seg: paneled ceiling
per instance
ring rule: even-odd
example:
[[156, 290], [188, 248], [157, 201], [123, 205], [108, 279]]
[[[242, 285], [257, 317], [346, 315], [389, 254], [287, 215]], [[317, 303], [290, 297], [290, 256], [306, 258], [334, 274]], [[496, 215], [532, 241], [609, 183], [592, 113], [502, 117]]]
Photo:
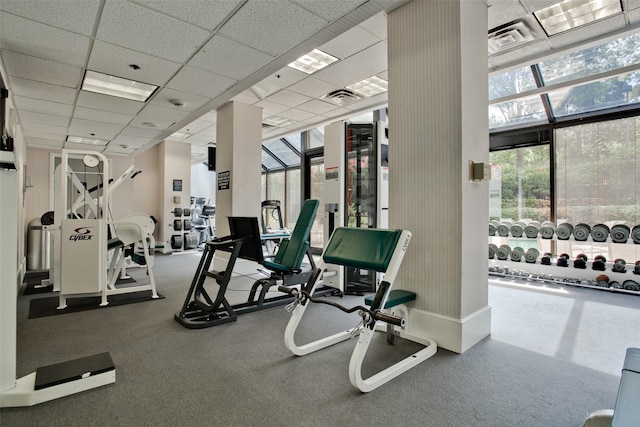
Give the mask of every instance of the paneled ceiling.
[[[387, 93], [354, 100], [348, 98], [326, 99], [327, 94], [374, 75], [387, 80], [386, 13], [408, 1], [402, 0], [0, 0], [0, 65], [14, 103], [13, 123], [21, 127], [29, 147], [53, 149], [67, 148], [98, 149], [112, 155], [132, 155], [167, 139], [191, 144], [194, 161], [205, 156], [207, 146], [216, 143], [216, 110], [232, 99], [263, 108], [263, 140], [276, 138], [386, 105]], [[489, 36], [514, 30], [516, 38], [525, 35], [521, 41], [488, 54], [488, 71], [502, 70], [640, 28], [640, 0], [622, 0], [623, 11], [605, 19], [549, 38], [532, 13], [558, 0], [487, 0]], [[131, 101], [79, 89], [86, 69], [160, 86], [147, 102]], [[340, 59], [312, 76], [286, 66], [315, 47]], [[68, 135], [109, 140], [105, 147], [88, 146], [67, 141]]]

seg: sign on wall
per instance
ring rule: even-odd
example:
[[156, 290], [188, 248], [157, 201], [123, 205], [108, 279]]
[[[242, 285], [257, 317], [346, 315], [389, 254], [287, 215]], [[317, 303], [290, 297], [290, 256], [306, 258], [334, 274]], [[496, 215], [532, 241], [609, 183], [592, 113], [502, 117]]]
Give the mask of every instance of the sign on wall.
[[230, 187], [230, 171], [223, 171], [225, 172], [220, 172], [217, 174], [218, 184], [218, 190], [228, 190]]

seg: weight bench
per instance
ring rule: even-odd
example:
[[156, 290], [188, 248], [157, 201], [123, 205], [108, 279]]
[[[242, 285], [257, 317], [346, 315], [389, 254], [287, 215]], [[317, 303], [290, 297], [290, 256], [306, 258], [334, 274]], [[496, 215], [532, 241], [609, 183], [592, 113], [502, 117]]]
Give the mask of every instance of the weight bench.
[[[351, 383], [362, 392], [369, 392], [419, 364], [436, 353], [437, 345], [433, 340], [410, 333], [405, 326], [409, 311], [404, 304], [415, 299], [416, 294], [406, 291], [392, 291], [392, 287], [412, 234], [405, 230], [392, 230], [349, 228], [340, 227], [334, 231], [321, 258], [308, 283], [301, 290], [280, 286], [280, 290], [295, 296], [296, 300], [289, 308], [292, 314], [284, 334], [285, 345], [294, 355], [302, 356], [341, 342], [358, 334], [358, 340], [351, 357], [349, 367], [349, 375]], [[384, 273], [384, 279], [380, 284], [375, 295], [369, 299], [370, 308], [359, 306], [347, 308], [329, 300], [313, 298], [314, 293], [326, 264], [331, 264], [363, 269]], [[362, 318], [360, 326], [302, 345], [295, 344], [295, 333], [310, 302], [328, 304], [348, 313], [357, 312]], [[402, 338], [422, 344], [424, 348], [374, 375], [366, 379], [362, 378], [361, 368], [375, 330], [387, 330], [388, 335], [398, 335]], [[383, 311], [392, 307], [403, 313], [403, 317]]]

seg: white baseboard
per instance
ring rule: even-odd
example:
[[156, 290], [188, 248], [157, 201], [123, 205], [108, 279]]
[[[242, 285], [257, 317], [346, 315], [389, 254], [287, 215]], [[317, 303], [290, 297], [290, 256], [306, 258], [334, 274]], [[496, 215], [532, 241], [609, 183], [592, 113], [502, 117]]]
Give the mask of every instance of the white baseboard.
[[491, 306], [486, 306], [461, 319], [457, 319], [415, 309], [410, 309], [409, 314], [409, 319], [407, 327], [410, 333], [420, 336], [427, 336], [435, 340], [439, 347], [458, 353], [462, 353], [469, 349], [483, 339], [491, 334]]

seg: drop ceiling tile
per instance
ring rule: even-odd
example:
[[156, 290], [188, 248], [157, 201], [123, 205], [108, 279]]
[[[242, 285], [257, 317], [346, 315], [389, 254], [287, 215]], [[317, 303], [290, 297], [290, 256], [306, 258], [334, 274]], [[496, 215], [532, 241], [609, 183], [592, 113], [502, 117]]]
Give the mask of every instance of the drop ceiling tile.
[[217, 135], [217, 128], [215, 125], [204, 129], [198, 132], [193, 136], [195, 136], [199, 138], [211, 140], [215, 140]]
[[15, 95], [67, 104], [73, 104], [75, 98], [76, 90], [66, 87], [54, 85], [13, 77], [10, 79], [10, 90], [12, 90]]
[[131, 154], [135, 152], [137, 148], [125, 148], [118, 146], [120, 145], [114, 145], [110, 144], [105, 148], [104, 153], [108, 153], [112, 155], [118, 155], [122, 156]]
[[313, 0], [290, 0], [299, 5], [305, 9], [327, 21], [333, 21], [345, 15], [366, 2], [366, 0], [325, 0], [321, 1]]
[[337, 86], [318, 79], [313, 77], [309, 77], [289, 87], [288, 89], [304, 95], [316, 98], [324, 95], [332, 91], [337, 89], [342, 86]]
[[640, 8], [640, 0], [624, 0], [624, 4], [626, 5], [625, 10], [632, 10], [638, 8]]
[[[348, 58], [347, 61], [369, 72], [370, 76], [384, 71], [388, 69], [387, 54], [387, 41], [382, 41], [361, 51]], [[355, 79], [354, 83], [360, 81]]]
[[[92, 49], [87, 68], [94, 71], [140, 82], [160, 86], [165, 85], [170, 79], [180, 68], [181, 64], [175, 62], [138, 52], [101, 41], [96, 40]], [[133, 64], [137, 65], [141, 68], [135, 70], [129, 66]]]
[[58, 150], [63, 148], [64, 140], [57, 141], [46, 139], [34, 137], [28, 137], [27, 140], [27, 146], [31, 148], [35, 148], [53, 150]]
[[66, 149], [70, 149], [88, 151], [101, 152], [103, 151], [105, 147], [97, 145], [86, 144], [74, 143], [66, 141], [64, 144], [64, 148]]
[[640, 8], [638, 9], [637, 9], [630, 11], [627, 15], [629, 19], [631, 24], [636, 24], [640, 22]]
[[14, 100], [17, 106], [20, 111], [29, 111], [71, 117], [73, 110], [73, 106], [69, 104], [63, 104], [55, 102], [47, 101], [31, 98], [14, 95]]
[[101, 110], [94, 109], [83, 107], [77, 106], [72, 117], [76, 118], [95, 121], [99, 121], [107, 123], [126, 125], [133, 119], [132, 115], [123, 114]]
[[371, 76], [372, 74], [369, 70], [356, 66], [352, 62], [347, 60], [348, 61], [342, 61], [335, 63], [330, 66], [315, 73], [314, 72], [314, 77], [318, 79], [339, 87], [343, 87], [359, 81]]
[[216, 35], [189, 61], [188, 65], [224, 76], [240, 80], [245, 78], [261, 68], [275, 58], [273, 57], [220, 35]]
[[79, 106], [107, 111], [133, 115], [137, 113], [143, 108], [145, 104], [141, 102], [121, 98], [92, 92], [83, 91], [81, 90], [78, 97], [77, 104]]
[[261, 81], [247, 90], [260, 100], [262, 100], [266, 98], [270, 95], [280, 90], [281, 89], [280, 85], [269, 83], [265, 81]]
[[284, 105], [275, 103], [265, 100], [264, 100], [254, 104], [254, 105], [263, 109], [263, 117], [265, 117], [265, 114], [270, 115], [275, 115], [290, 108]]
[[208, 137], [200, 134], [196, 134], [191, 136], [185, 140], [183, 141], [189, 143], [194, 143], [202, 145], [206, 145], [207, 143], [215, 141], [215, 138]]
[[110, 43], [181, 63], [185, 61], [192, 55], [196, 48], [204, 43], [210, 33], [202, 29], [135, 4], [123, 1], [108, 1], [105, 5], [96, 38]]
[[[58, 62], [82, 67], [85, 63], [90, 41], [89, 37], [84, 36], [4, 13], [0, 11], [0, 48]], [[37, 39], [37, 43], [32, 42]]]
[[[150, 102], [150, 104], [162, 106], [179, 110], [192, 112], [198, 109], [210, 101], [211, 101], [211, 98], [201, 96], [168, 88], [163, 88], [155, 95]], [[171, 101], [176, 100], [184, 102], [182, 107], [174, 105]]]
[[602, 35], [624, 28], [626, 24], [624, 15], [620, 14], [619, 15], [577, 28], [548, 38], [549, 42], [553, 48], [557, 48], [569, 46]]
[[148, 127], [143, 123], [147, 122], [156, 124], [158, 129], [165, 129], [177, 122], [185, 118], [189, 113], [185, 111], [181, 111], [171, 108], [167, 108], [156, 105], [147, 105], [136, 117], [131, 123], [131, 126], [138, 127]]
[[121, 133], [122, 135], [126, 135], [139, 137], [149, 139], [149, 140], [159, 135], [162, 131], [158, 129], [143, 128], [135, 127], [128, 126], [123, 129]]
[[13, 52], [5, 51], [2, 56], [8, 75], [41, 82], [73, 88], [77, 88], [82, 77], [82, 70], [81, 68], [55, 62]]
[[497, 27], [520, 18], [526, 17], [529, 13], [522, 5], [519, 0], [488, 0], [487, 2], [489, 7], [488, 20], [488, 29], [491, 30]]
[[266, 100], [291, 107], [294, 107], [303, 103], [307, 102], [311, 100], [311, 98], [292, 91], [282, 90], [268, 97]]
[[274, 87], [285, 88], [298, 82], [308, 77], [309, 75], [305, 73], [295, 69], [291, 67], [285, 66], [277, 72], [272, 74], [261, 81]]
[[319, 47], [319, 49], [340, 59], [346, 58], [381, 41], [379, 37], [359, 26], [354, 27], [330, 41]]
[[122, 130], [124, 126], [115, 124], [111, 124], [75, 118], [74, 118], [71, 123], [68, 134], [76, 136], [91, 137], [101, 139], [111, 140]]
[[250, 90], [247, 90], [231, 98], [231, 100], [234, 101], [240, 102], [246, 104], [253, 105], [254, 103], [259, 101], [259, 98], [254, 95]]
[[24, 111], [20, 111], [20, 121], [25, 122], [40, 123], [46, 125], [50, 125], [62, 127], [66, 129], [70, 121], [70, 116], [66, 116], [53, 115], [35, 112]]
[[243, 1], [241, 0], [216, 0], [215, 2], [210, 0], [194, 0], [186, 1], [164, 0], [135, 0], [135, 2], [148, 8], [153, 9], [195, 25], [202, 27], [210, 31], [220, 24], [228, 14], [232, 12], [235, 7]]
[[385, 72], [378, 73], [377, 76], [383, 79], [388, 81], [389, 80], [388, 75], [388, 71], [383, 71]]
[[178, 73], [167, 85], [167, 87], [186, 92], [209, 97], [214, 98], [236, 83], [236, 80], [216, 74], [201, 70], [192, 67], [184, 66]]
[[301, 110], [306, 111], [317, 114], [321, 114], [326, 113], [337, 108], [336, 105], [328, 103], [323, 101], [317, 100], [313, 100], [308, 102], [297, 107], [297, 108]]
[[387, 39], [387, 16], [385, 12], [381, 12], [377, 14], [366, 20], [359, 25], [368, 31], [375, 35], [381, 39]]
[[179, 131], [195, 134], [213, 125], [211, 124], [213, 123], [203, 120], [197, 119], [186, 125]]
[[507, 66], [524, 58], [530, 58], [550, 52], [550, 47], [547, 39], [531, 43], [517, 49], [500, 54], [490, 56], [489, 58], [495, 69], [498, 69], [503, 66]]
[[140, 147], [144, 145], [149, 142], [150, 139], [126, 135], [119, 134], [116, 138], [112, 140], [109, 146], [116, 145], [120, 146], [122, 148], [123, 145], [129, 147], [129, 148], [134, 147]]
[[328, 22], [310, 13], [298, 6], [288, 2], [255, 1], [248, 2], [221, 28], [220, 33], [232, 39], [271, 55], [278, 56], [292, 48], [313, 35], [325, 26]]
[[2, 0], [0, 3], [0, 9], [28, 19], [88, 36], [92, 34], [100, 4], [100, 0], [68, 0], [62, 1], [40, 0]]
[[67, 134], [67, 126], [56, 126], [33, 122], [22, 122], [21, 125], [23, 129], [25, 136], [42, 138], [47, 139], [57, 139]]
[[297, 121], [302, 121], [316, 116], [316, 114], [311, 112], [301, 110], [293, 108], [288, 110], [278, 113], [278, 116]]
[[202, 120], [203, 120], [207, 121], [211, 123], [216, 123], [217, 121], [217, 112], [214, 110], [213, 110], [206, 113], [199, 118]]
[[344, 107], [353, 111], [361, 111], [365, 109], [369, 109], [378, 108], [388, 103], [387, 97], [388, 93], [385, 92], [347, 105]]

